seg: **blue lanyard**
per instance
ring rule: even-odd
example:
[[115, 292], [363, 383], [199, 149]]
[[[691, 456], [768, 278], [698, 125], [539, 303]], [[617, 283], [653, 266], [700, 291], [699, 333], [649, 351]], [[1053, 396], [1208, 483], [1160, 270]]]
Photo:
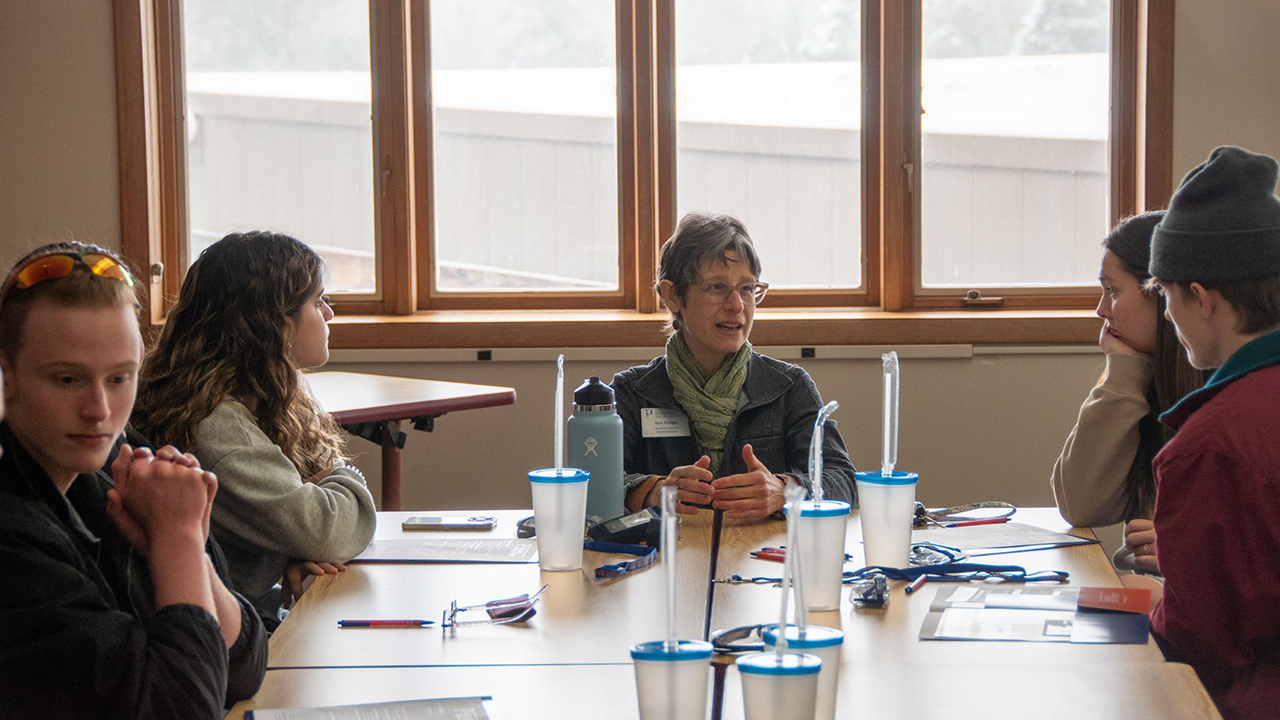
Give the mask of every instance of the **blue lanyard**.
[[657, 548], [645, 546], [603, 541], [593, 541], [584, 544], [584, 549], [615, 554], [620, 554], [637, 556], [637, 559], [619, 563], [603, 565], [595, 569], [595, 576], [596, 580], [617, 578], [652, 565], [657, 557]]
[[[872, 577], [881, 576], [889, 579], [910, 581], [926, 574], [931, 582], [965, 582], [973, 580], [997, 579], [1006, 582], [1024, 583], [1033, 582], [1067, 582], [1070, 573], [1063, 571], [1044, 571], [1028, 572], [1024, 567], [1013, 565], [995, 565], [956, 562], [929, 566], [916, 566], [905, 568], [894, 568], [883, 566], [871, 566], [843, 573], [843, 583], [848, 584]], [[715, 580], [727, 584], [773, 584], [782, 582], [780, 577], [748, 577], [733, 575], [728, 578]]]
[[1011, 565], [992, 565], [977, 563], [952, 562], [944, 564], [903, 568], [894, 568], [882, 566], [869, 566], [850, 573], [845, 573], [846, 581], [851, 577], [855, 579], [878, 575], [882, 575], [890, 579], [911, 581], [923, 575], [927, 575], [930, 581], [945, 581], [964, 582], [972, 580], [998, 579], [1007, 582], [1067, 582], [1070, 573], [1063, 571], [1045, 571], [1029, 572], [1021, 566]]

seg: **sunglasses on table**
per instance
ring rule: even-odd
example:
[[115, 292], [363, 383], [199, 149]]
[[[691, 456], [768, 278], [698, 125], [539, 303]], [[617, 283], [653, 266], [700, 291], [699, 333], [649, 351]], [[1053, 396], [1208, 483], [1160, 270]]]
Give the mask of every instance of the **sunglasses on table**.
[[80, 253], [69, 251], [60, 251], [37, 256], [28, 260], [13, 272], [9, 281], [0, 293], [0, 299], [6, 298], [12, 290], [25, 290], [46, 281], [64, 278], [79, 269], [89, 272], [100, 277], [119, 281], [131, 288], [134, 287], [134, 279], [127, 267], [108, 255], [97, 253]]
[[[515, 597], [499, 599], [476, 605], [459, 606], [457, 600], [451, 601], [449, 609], [444, 611], [441, 625], [442, 629], [473, 626], [496, 625], [524, 622], [536, 615], [536, 606], [545, 592], [549, 589], [549, 585], [544, 585], [534, 594], [524, 594]], [[470, 611], [483, 611], [489, 617], [479, 620], [457, 620], [458, 614]]]

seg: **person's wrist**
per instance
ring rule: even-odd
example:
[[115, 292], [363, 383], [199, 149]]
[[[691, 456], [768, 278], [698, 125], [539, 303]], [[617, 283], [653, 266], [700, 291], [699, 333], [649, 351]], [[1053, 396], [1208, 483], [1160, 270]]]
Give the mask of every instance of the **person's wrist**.
[[203, 555], [205, 541], [199, 525], [160, 525], [146, 530], [151, 547], [163, 547], [167, 550], [179, 548], [188, 549], [195, 548]]
[[658, 505], [661, 501], [661, 492], [669, 476], [654, 476], [654, 481], [652, 486], [645, 498], [644, 504], [646, 507]]

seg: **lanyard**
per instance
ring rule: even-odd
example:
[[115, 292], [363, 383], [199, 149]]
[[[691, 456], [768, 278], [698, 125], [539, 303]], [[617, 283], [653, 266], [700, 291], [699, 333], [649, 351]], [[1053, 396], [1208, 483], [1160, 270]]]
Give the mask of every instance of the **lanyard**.
[[890, 579], [911, 581], [923, 575], [928, 576], [930, 581], [947, 581], [962, 582], [977, 580], [997, 579], [1006, 582], [1066, 582], [1070, 575], [1065, 571], [1043, 571], [1029, 572], [1021, 566], [1011, 565], [992, 565], [977, 563], [954, 562], [936, 565], [895, 568], [880, 566], [869, 566], [850, 573], [845, 573], [846, 578], [850, 577], [859, 578], [878, 575], [882, 575]]
[[[1070, 574], [1064, 571], [1044, 571], [1028, 572], [1024, 567], [1013, 565], [995, 565], [956, 562], [929, 566], [901, 568], [894, 568], [882, 566], [871, 566], [843, 573], [842, 583], [847, 584], [873, 577], [880, 576], [895, 580], [913, 580], [926, 574], [931, 582], [961, 582], [990, 579], [1017, 583], [1040, 582], [1066, 582]], [[733, 575], [728, 578], [717, 579], [716, 582], [728, 584], [776, 584], [782, 582], [780, 577], [748, 577]]]
[[657, 557], [657, 548], [645, 546], [603, 541], [593, 541], [584, 544], [584, 549], [607, 553], [637, 556], [638, 559], [600, 566], [595, 569], [595, 576], [597, 580], [617, 578], [652, 565]]

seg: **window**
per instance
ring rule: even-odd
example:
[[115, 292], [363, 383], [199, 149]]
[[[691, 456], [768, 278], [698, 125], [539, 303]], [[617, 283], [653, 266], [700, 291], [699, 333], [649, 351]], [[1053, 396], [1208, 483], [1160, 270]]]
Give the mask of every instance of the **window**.
[[[325, 255], [341, 315], [369, 317], [336, 328], [336, 341], [372, 346], [581, 342], [582, 329], [603, 334], [593, 344], [650, 344], [663, 317], [651, 287], [659, 246], [686, 210], [732, 211], [748, 224], [774, 289], [760, 315], [769, 342], [982, 341], [1004, 325], [990, 312], [980, 333], [937, 333], [939, 318], [881, 312], [980, 309], [1081, 310], [1093, 308], [1099, 242], [1115, 218], [1163, 203], [1171, 189], [1172, 3], [1164, 0], [623, 0], [116, 0], [124, 251], [153, 270], [152, 316], [158, 320], [199, 248], [229, 230], [263, 226], [295, 234]], [[1084, 340], [1095, 334], [1086, 315], [1057, 314], [1039, 330], [1003, 339]], [[465, 310], [570, 310], [577, 314], [536, 316], [542, 330], [509, 333], [501, 315], [448, 315]], [[878, 322], [883, 317], [917, 330], [860, 332], [839, 323]]]
[[733, 3], [717, 0], [675, 0], [675, 84], [677, 217], [690, 210], [729, 212], [741, 218], [752, 233], [774, 291], [790, 288], [862, 288], [864, 278], [861, 215], [861, 126], [860, 9], [856, 3], [821, 0]]
[[182, 0], [186, 111], [185, 141], [188, 230], [187, 259], [192, 261], [202, 249], [233, 230], [274, 229], [306, 240], [326, 260], [326, 289], [336, 294], [377, 296], [371, 107], [369, 12], [363, 0]]

